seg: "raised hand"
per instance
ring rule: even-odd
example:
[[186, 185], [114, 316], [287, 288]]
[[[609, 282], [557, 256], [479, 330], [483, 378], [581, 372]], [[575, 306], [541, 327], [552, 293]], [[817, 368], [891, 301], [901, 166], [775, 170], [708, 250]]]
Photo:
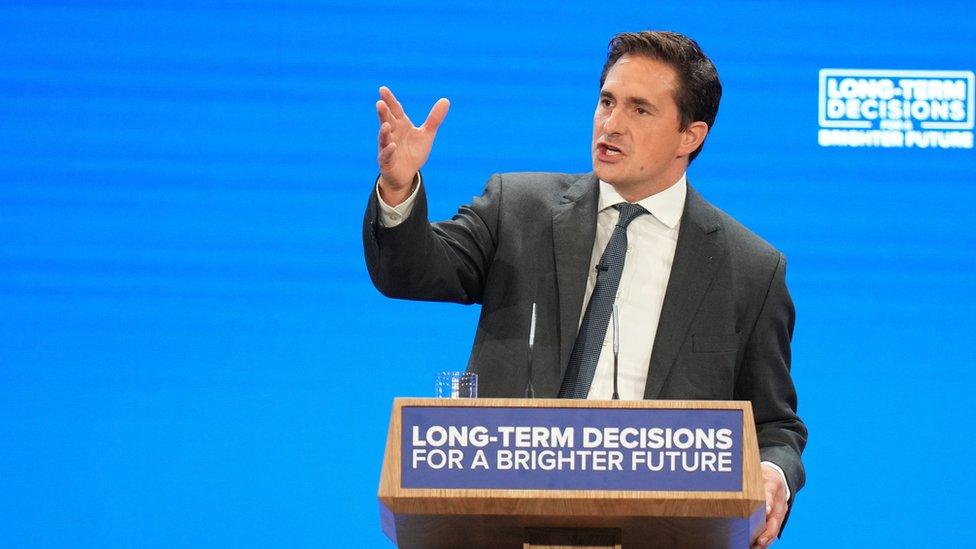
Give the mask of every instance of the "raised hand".
[[385, 87], [381, 87], [379, 91], [381, 99], [375, 104], [380, 123], [378, 139], [378, 162], [381, 172], [379, 187], [382, 198], [388, 205], [395, 206], [402, 202], [409, 196], [414, 178], [429, 156], [434, 138], [449, 109], [450, 103], [446, 98], [439, 99], [432, 108], [423, 124], [418, 127], [413, 124], [391, 91]]

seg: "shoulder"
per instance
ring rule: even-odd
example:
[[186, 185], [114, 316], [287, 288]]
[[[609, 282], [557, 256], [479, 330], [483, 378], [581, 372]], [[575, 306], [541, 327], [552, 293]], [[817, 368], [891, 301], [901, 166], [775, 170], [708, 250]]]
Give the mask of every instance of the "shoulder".
[[575, 174], [555, 172], [508, 172], [506, 173], [497, 173], [492, 176], [492, 180], [500, 183], [509, 188], [527, 192], [537, 193], [542, 192], [564, 193], [582, 180], [592, 179], [595, 183], [595, 178], [592, 173], [581, 173]]
[[724, 211], [706, 200], [689, 185], [686, 212], [705, 232], [718, 231], [724, 248], [736, 262], [765, 270], [776, 268], [783, 259], [782, 253], [771, 244]]
[[593, 173], [574, 174], [551, 172], [511, 172], [494, 174], [488, 182], [488, 191], [496, 194], [508, 206], [513, 207], [517, 204], [530, 208], [561, 204], [568, 197], [582, 196], [588, 190], [596, 189], [597, 181]]

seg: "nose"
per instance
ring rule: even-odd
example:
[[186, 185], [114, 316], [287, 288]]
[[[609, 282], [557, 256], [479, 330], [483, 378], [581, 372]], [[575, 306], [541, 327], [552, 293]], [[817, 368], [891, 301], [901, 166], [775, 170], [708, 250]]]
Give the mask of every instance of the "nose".
[[613, 134], [620, 133], [621, 123], [619, 109], [613, 107], [604, 118], [602, 126], [606, 134]]

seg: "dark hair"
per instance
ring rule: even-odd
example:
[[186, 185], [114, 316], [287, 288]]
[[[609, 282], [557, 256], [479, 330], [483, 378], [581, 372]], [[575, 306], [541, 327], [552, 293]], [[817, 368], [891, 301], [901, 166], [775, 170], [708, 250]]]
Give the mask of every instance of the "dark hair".
[[[678, 33], [666, 31], [643, 31], [636, 33], [620, 33], [613, 37], [609, 43], [607, 59], [600, 77], [601, 89], [611, 67], [625, 54], [644, 56], [667, 64], [677, 72], [679, 88], [674, 91], [674, 99], [679, 111], [680, 119], [679, 127], [683, 131], [696, 121], [705, 122], [709, 128], [713, 126], [719, 106], [722, 90], [716, 68], [693, 39]], [[697, 156], [705, 142], [689, 155], [689, 163]]]

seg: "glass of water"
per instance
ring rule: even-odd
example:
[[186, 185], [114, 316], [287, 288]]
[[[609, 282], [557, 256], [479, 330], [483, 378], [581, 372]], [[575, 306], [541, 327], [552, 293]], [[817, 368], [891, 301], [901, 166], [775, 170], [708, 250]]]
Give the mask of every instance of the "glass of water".
[[435, 382], [435, 390], [437, 398], [477, 398], [478, 394], [478, 381], [477, 374], [466, 372], [441, 372], [437, 374]]

